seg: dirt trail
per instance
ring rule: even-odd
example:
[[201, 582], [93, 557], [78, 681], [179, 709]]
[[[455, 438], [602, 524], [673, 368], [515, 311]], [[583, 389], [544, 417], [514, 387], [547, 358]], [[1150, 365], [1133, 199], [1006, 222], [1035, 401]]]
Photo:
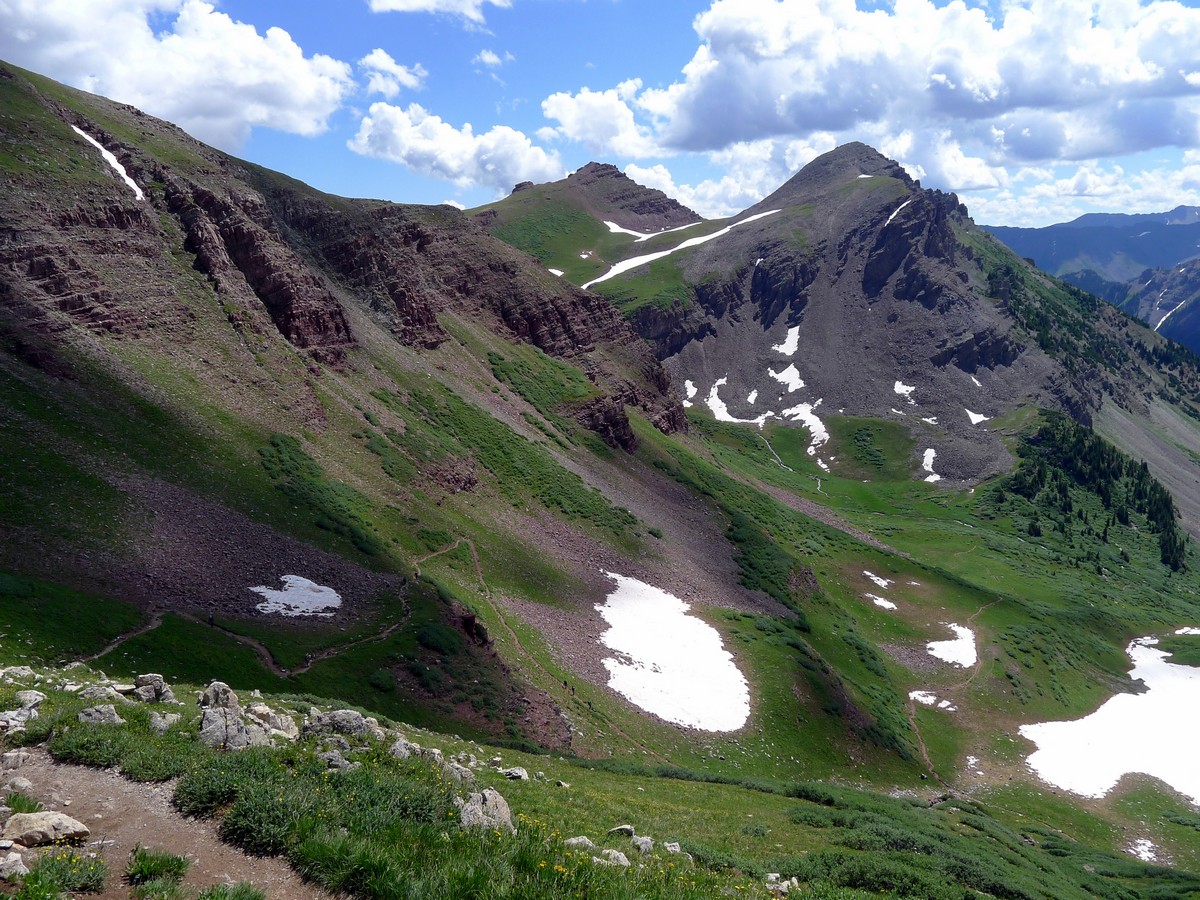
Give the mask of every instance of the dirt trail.
[[[451, 544], [417, 560], [415, 572], [419, 575], [419, 563], [431, 558], [451, 552], [461, 546], [466, 545], [470, 553], [476, 578], [487, 602], [495, 612], [509, 637], [518, 651], [549, 679], [558, 683], [558, 676], [546, 669], [542, 664], [522, 643], [497, 603], [485, 579], [477, 550], [472, 540], [461, 536]], [[668, 759], [640, 742], [622, 730], [610, 719], [606, 719], [605, 725], [623, 739], [647, 754], [664, 763], [670, 763]]]
[[[304, 881], [280, 859], [251, 857], [219, 840], [214, 821], [185, 818], [169, 804], [174, 784], [142, 784], [129, 781], [114, 772], [55, 762], [42, 748], [28, 748], [32, 757], [17, 769], [4, 774], [3, 780], [18, 775], [32, 782], [31, 795], [43, 803], [48, 810], [60, 811], [85, 823], [92, 831], [88, 848], [99, 854], [108, 865], [109, 875], [103, 892], [89, 896], [104, 900], [128, 900], [131, 892], [121, 878], [130, 851], [137, 845], [185, 856], [192, 862], [184, 883], [198, 890], [220, 883], [247, 881], [265, 892], [270, 900], [333, 900], [331, 895]], [[32, 863], [32, 854], [26, 854], [27, 861]]]
[[161, 610], [154, 610], [149, 621], [135, 630], [120, 635], [95, 654], [81, 658], [79, 661], [86, 664], [91, 663], [130, 640], [161, 626], [165, 612]]

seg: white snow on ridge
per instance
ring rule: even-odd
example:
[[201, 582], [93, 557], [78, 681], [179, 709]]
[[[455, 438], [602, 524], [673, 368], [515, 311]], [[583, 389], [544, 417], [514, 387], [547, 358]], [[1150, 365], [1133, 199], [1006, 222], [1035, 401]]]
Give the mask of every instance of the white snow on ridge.
[[740, 419], [733, 416], [729, 411], [725, 403], [719, 396], [719, 388], [727, 383], [729, 377], [723, 376], [714, 383], [705, 401], [710, 410], [718, 421], [741, 424], [754, 424], [761, 428], [767, 419], [775, 414], [771, 410], [753, 419]]
[[117, 159], [114, 154], [101, 145], [95, 138], [75, 126], [71, 126], [74, 131], [87, 142], [99, 150], [105, 161], [133, 191], [137, 200], [144, 200], [144, 195], [141, 189], [128, 174], [124, 167]]
[[758, 395], [758, 390], [756, 389], [751, 391], [746, 400], [747, 404], [752, 405], [755, 403]]
[[991, 417], [982, 414], [976, 413], [968, 409], [963, 408], [973, 425], [977, 425], [990, 420]]
[[266, 599], [256, 605], [256, 609], [265, 614], [276, 613], [288, 617], [312, 616], [331, 617], [335, 614], [331, 610], [340, 607], [342, 602], [340, 595], [332, 588], [320, 585], [300, 576], [284, 574], [281, 578], [284, 587], [281, 591], [263, 586], [248, 588]]
[[936, 455], [936, 450], [932, 448], [924, 450], [923, 457], [922, 468], [925, 472], [929, 473], [924, 480], [931, 483], [941, 480], [941, 476], [934, 472], [933, 466]]
[[596, 284], [646, 264], [668, 256], [678, 251], [700, 245], [725, 235], [735, 228], [740, 226], [779, 212], [779, 210], [773, 210], [747, 217], [710, 234], [687, 239], [675, 247], [667, 250], [643, 255], [624, 260], [613, 265], [607, 272], [583, 285], [582, 289], [588, 289]]
[[1191, 713], [1200, 698], [1200, 668], [1170, 663], [1166, 652], [1156, 648], [1157, 640], [1149, 636], [1132, 641], [1126, 649], [1133, 663], [1128, 679], [1143, 682], [1148, 690], [1139, 694], [1116, 694], [1083, 719], [1022, 725], [1019, 733], [1035, 743], [1038, 749], [1028, 757], [1027, 763], [1043, 780], [1084, 797], [1100, 798], [1112, 790], [1126, 773], [1140, 772], [1158, 778], [1196, 803], [1200, 796], [1200, 768], [1195, 765], [1195, 748], [1200, 740], [1200, 719]]
[[877, 586], [882, 589], [887, 589], [894, 581], [874, 574], [867, 570], [863, 570], [862, 574], [870, 580]]
[[981, 382], [973, 375], [969, 376], [976, 387], [982, 387]]
[[[1183, 306], [1187, 304], [1184, 302], [1179, 304], [1168, 312], [1152, 329], [1156, 332], [1164, 325], [1169, 318]], [[1162, 295], [1160, 294], [1160, 300]]]
[[548, 271], [552, 274], [558, 277], [562, 277], [564, 274], [563, 270], [552, 268], [548, 268]]
[[927, 652], [934, 657], [958, 666], [966, 668], [974, 665], [978, 659], [974, 635], [970, 628], [952, 623], [943, 623], [955, 633], [956, 637], [951, 640], [929, 642], [926, 646]]
[[689, 604], [662, 590], [630, 577], [604, 572], [617, 585], [604, 604], [595, 607], [610, 627], [600, 637], [601, 644], [616, 652], [602, 661], [609, 674], [609, 686], [639, 707], [672, 723], [708, 731], [733, 731], [745, 725], [750, 712], [748, 683], [714, 627], [689, 613]]
[[938, 421], [936, 416], [931, 417], [922, 417], [921, 421], [931, 425], [937, 425]]
[[625, 228], [611, 221], [604, 221], [604, 225], [609, 229], [610, 233], [618, 233], [630, 235], [636, 238], [635, 243], [641, 243], [659, 235], [666, 234], [690, 228], [703, 223], [692, 223], [656, 232], [644, 233]]
[[768, 369], [768, 372], [771, 377], [787, 386], [789, 392], [793, 392], [805, 386], [805, 384], [794, 364], [791, 364], [781, 372], [777, 372], [772, 369]]
[[788, 356], [794, 355], [798, 348], [799, 332], [799, 326], [792, 326], [788, 330], [785, 340], [780, 344], [772, 346], [772, 350]]
[[904, 397], [908, 403], [915, 405], [916, 403], [912, 396], [915, 386], [906, 385], [899, 380], [895, 380], [893, 389], [896, 394]]
[[903, 203], [895, 210], [891, 214], [885, 223], [885, 227], [890, 224], [903, 209], [912, 202], [915, 197], [911, 197]]

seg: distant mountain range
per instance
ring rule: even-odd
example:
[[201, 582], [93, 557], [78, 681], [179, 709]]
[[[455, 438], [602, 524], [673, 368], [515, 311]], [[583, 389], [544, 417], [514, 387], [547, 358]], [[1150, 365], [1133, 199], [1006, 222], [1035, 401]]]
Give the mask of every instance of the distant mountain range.
[[1023, 257], [1031, 258], [1039, 267], [1110, 302], [1150, 324], [1157, 331], [1200, 352], [1200, 310], [1193, 302], [1200, 293], [1200, 281], [1195, 260], [1200, 256], [1200, 207], [1180, 206], [1168, 212], [1153, 214], [1090, 213], [1069, 222], [1040, 228], [988, 227], [989, 231]]

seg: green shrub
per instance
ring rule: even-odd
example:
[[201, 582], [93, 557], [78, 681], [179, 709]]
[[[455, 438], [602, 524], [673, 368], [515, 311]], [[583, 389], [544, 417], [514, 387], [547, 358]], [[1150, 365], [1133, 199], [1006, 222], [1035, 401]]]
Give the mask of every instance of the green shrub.
[[102, 859], [89, 857], [80, 851], [68, 848], [58, 848], [38, 858], [33, 864], [20, 889], [15, 896], [16, 900], [57, 900], [63, 893], [96, 893], [102, 890], [108, 874], [107, 866]]
[[462, 634], [455, 629], [441, 623], [434, 622], [424, 625], [417, 633], [417, 640], [421, 645], [442, 655], [455, 655], [462, 652], [465, 647], [465, 640]]
[[266, 894], [262, 891], [245, 882], [241, 882], [233, 885], [219, 885], [206, 889], [197, 895], [196, 900], [266, 900]]
[[176, 855], [163, 851], [150, 850], [143, 847], [138, 843], [131, 852], [125, 870], [125, 878], [130, 884], [139, 885], [159, 881], [181, 882], [191, 864], [186, 857]]
[[190, 900], [190, 893], [177, 881], [169, 879], [159, 879], [135, 885], [131, 891], [131, 896], [136, 900]]
[[13, 813], [34, 813], [42, 811], [44, 807], [39, 801], [21, 792], [14, 791], [8, 794], [3, 804], [9, 807]]

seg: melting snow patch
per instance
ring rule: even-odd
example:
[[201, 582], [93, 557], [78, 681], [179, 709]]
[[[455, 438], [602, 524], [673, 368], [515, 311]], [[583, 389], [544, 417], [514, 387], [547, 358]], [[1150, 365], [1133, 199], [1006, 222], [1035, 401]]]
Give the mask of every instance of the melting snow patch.
[[718, 421], [743, 424], [753, 424], [761, 427], [768, 418], [774, 415], [770, 410], [753, 419], [739, 419], [730, 414], [724, 401], [719, 397], [718, 390], [727, 383], [727, 376], [723, 376], [714, 383], [705, 401]]
[[977, 662], [977, 654], [974, 635], [970, 628], [955, 624], [943, 623], [955, 633], [956, 637], [952, 640], [929, 642], [926, 646], [927, 652], [934, 657], [961, 667], [971, 667]]
[[982, 414], [976, 413], [968, 409], [964, 409], [973, 425], [977, 425], [990, 420], [990, 417]]
[[263, 586], [248, 588], [267, 599], [256, 605], [256, 609], [265, 614], [276, 613], [289, 617], [310, 616], [331, 617], [335, 614], [331, 610], [341, 606], [341, 597], [334, 589], [319, 585], [305, 578], [294, 575], [285, 575], [280, 578], [284, 586], [281, 591]]
[[889, 610], [893, 610], [897, 609], [897, 605], [888, 599], [872, 593], [866, 593], [864, 596], [872, 601], [877, 606]]
[[1127, 846], [1126, 851], [1144, 862], [1158, 862], [1157, 849], [1151, 841], [1143, 838], [1134, 840], [1131, 844]]
[[867, 179], [872, 177], [871, 175], [865, 174], [860, 174], [856, 176], [857, 181], [858, 180]]
[[1194, 627], [1185, 627], [1175, 630], [1174, 635], [1200, 635], [1200, 628]]
[[690, 380], [685, 380], [685, 385], [686, 397], [682, 404], [685, 408], [689, 408], [693, 406], [692, 400], [696, 395], [698, 390], [695, 384]]
[[934, 461], [936, 457], [936, 450], [932, 448], [924, 450], [923, 457], [922, 468], [925, 472], [929, 473], [924, 480], [931, 483], [941, 480], [941, 476], [934, 472], [933, 467]]
[[969, 769], [978, 772], [979, 768], [978, 764], [979, 760], [976, 756], [968, 756], [966, 760]]
[[976, 387], [982, 387], [981, 382], [973, 375], [969, 376]]
[[[829, 440], [829, 434], [824, 425], [814, 412], [823, 400], [819, 399], [811, 404], [803, 403], [791, 408], [785, 409], [780, 413], [783, 418], [801, 422], [809, 429], [811, 436], [810, 444], [806, 452], [811, 456], [815, 456], [817, 449]], [[818, 461], [822, 468], [828, 471], [828, 467]]]
[[1200, 668], [1170, 663], [1166, 652], [1155, 648], [1156, 639], [1149, 637], [1133, 640], [1126, 650], [1134, 664], [1128, 680], [1143, 682], [1148, 690], [1139, 694], [1116, 694], [1090, 715], [1078, 720], [1022, 725], [1019, 733], [1035, 743], [1038, 749], [1028, 757], [1028, 765], [1045, 781], [1083, 796], [1097, 798], [1108, 793], [1125, 773], [1140, 772], [1162, 780], [1195, 803], [1200, 796], [1200, 767], [1195, 766], [1195, 748], [1200, 740], [1200, 719], [1187, 711], [1195, 709], [1200, 698]]
[[895, 393], [904, 397], [911, 404], [915, 405], [916, 401], [912, 398], [912, 393], [915, 389], [915, 386], [904, 385], [900, 380], [895, 381], [893, 389]]
[[799, 334], [799, 326], [793, 326], [788, 329], [786, 338], [781, 344], [775, 345], [771, 348], [775, 351], [788, 356], [794, 355], [798, 348]]
[[563, 270], [552, 268], [548, 268], [548, 271], [552, 274], [558, 277], [562, 277], [564, 274]]
[[665, 234], [693, 227], [696, 223], [692, 223], [677, 227], [656, 232], [644, 233], [625, 228], [613, 222], [605, 221], [604, 223], [608, 228], [611, 233], [618, 233], [630, 235], [636, 238], [635, 243], [640, 243], [648, 240], [661, 234]]
[[885, 223], [885, 227], [890, 224], [903, 209], [912, 202], [915, 197], [911, 197], [903, 203], [895, 210], [891, 214]]
[[760, 257], [758, 258], [757, 258], [754, 265], [756, 269], [764, 260], [764, 258]]
[[609, 686], [641, 708], [671, 722], [708, 731], [733, 731], [745, 725], [750, 713], [748, 683], [723, 645], [719, 632], [699, 618], [687, 614], [690, 605], [668, 593], [636, 579], [605, 572], [617, 585], [604, 604], [595, 606], [609, 626], [599, 641], [618, 655], [602, 660], [609, 673]]
[[137, 200], [144, 200], [143, 192], [133, 179], [129, 176], [123, 165], [117, 160], [114, 154], [105, 148], [93, 137], [75, 126], [71, 126], [74, 131], [87, 142], [99, 150], [104, 160], [132, 190]]
[[936, 695], [927, 691], [913, 691], [908, 694], [909, 698], [923, 705], [932, 706], [936, 705], [937, 701]]
[[771, 377], [787, 386], [789, 392], [793, 392], [805, 386], [805, 384], [794, 364], [792, 364], [780, 372], [777, 372], [772, 369], [767, 369]]
[[863, 570], [863, 574], [877, 586], [882, 589], [886, 589], [895, 581], [878, 576], [867, 570]]
[[937, 416], [932, 417], [922, 417], [921, 421], [931, 425], [938, 425]]
[[758, 395], [757, 389], [751, 391], [746, 400], [747, 404], [752, 405], [755, 403]]
[[624, 260], [615, 264], [604, 274], [583, 285], [583, 289], [587, 289], [596, 284], [643, 265], [668, 256], [678, 251], [700, 245], [729, 233], [733, 229], [740, 226], [779, 212], [779, 210], [773, 210], [747, 217], [710, 234], [687, 239], [675, 247], [667, 250], [643, 255]]

